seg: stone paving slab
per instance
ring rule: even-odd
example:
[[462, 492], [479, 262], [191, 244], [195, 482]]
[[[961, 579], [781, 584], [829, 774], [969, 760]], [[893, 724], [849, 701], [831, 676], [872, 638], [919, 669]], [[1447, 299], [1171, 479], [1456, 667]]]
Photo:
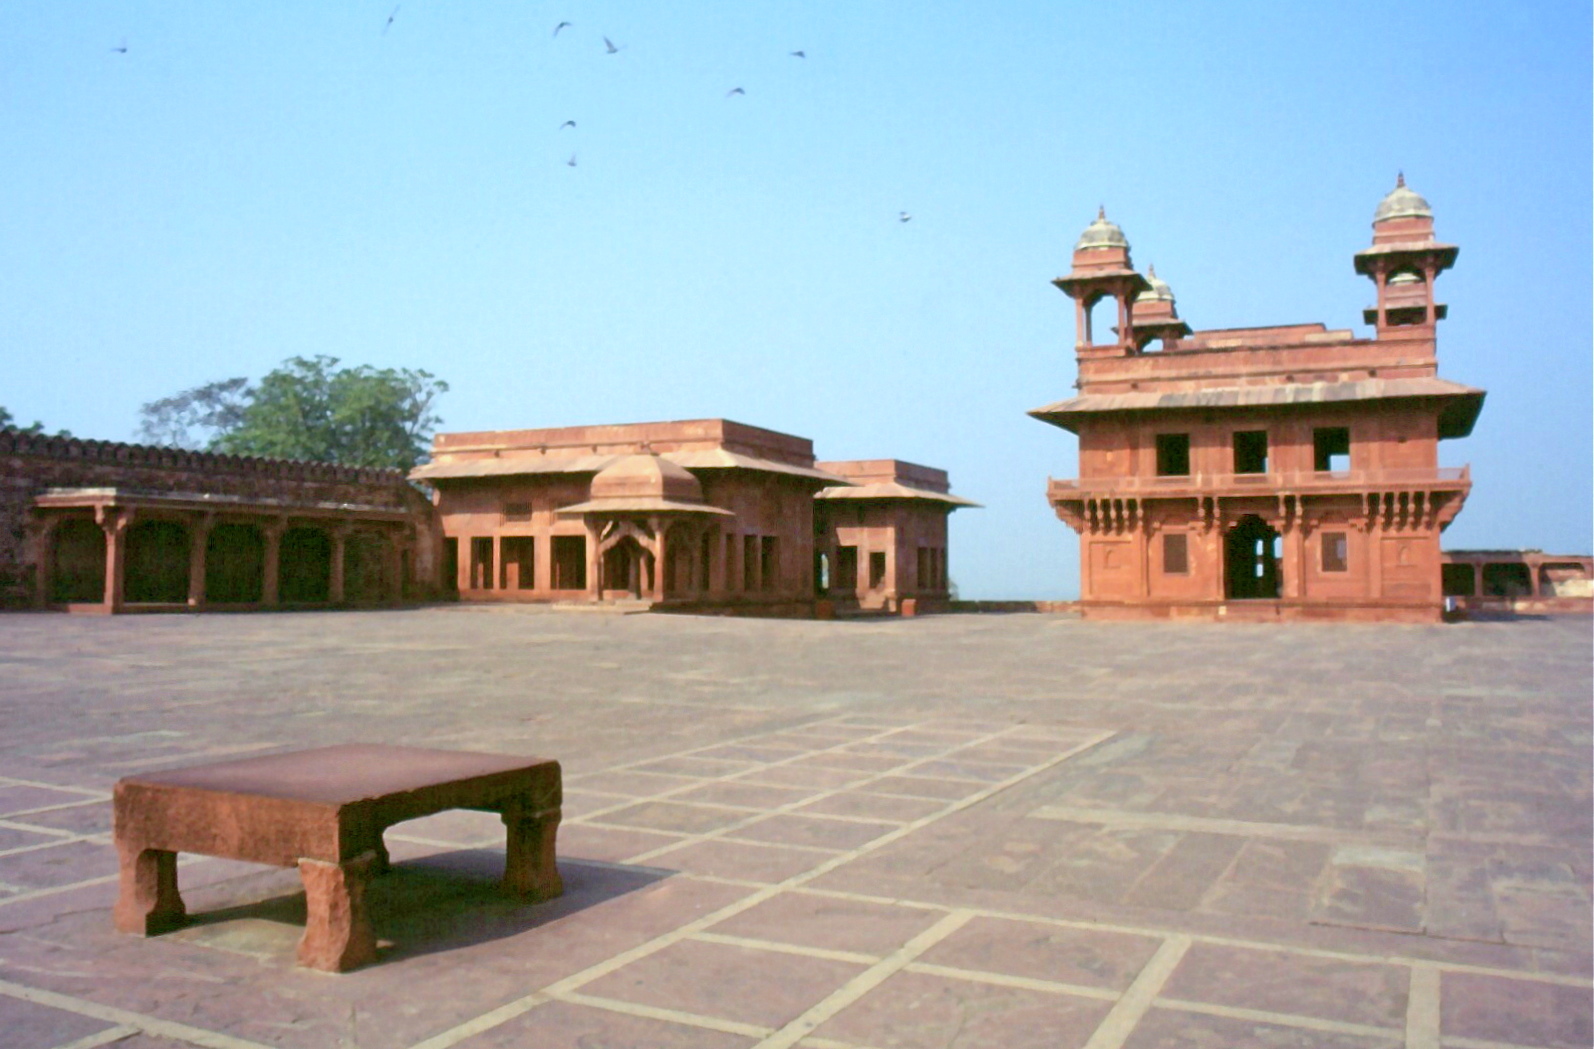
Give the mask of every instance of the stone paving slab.
[[[1037, 615], [827, 623], [568, 615], [505, 607], [362, 613], [96, 618], [0, 616], [0, 1047], [372, 1047], [387, 1049], [508, 1046], [883, 1049], [1010, 1047], [1312, 1046], [1500, 1049], [1594, 1045], [1590, 1003], [1591, 647], [1586, 621], [1524, 621], [1437, 627], [1097, 624]], [[336, 978], [292, 965], [305, 905], [295, 872], [185, 856], [179, 872], [194, 921], [148, 941], [112, 932], [108, 788], [123, 774], [346, 740], [554, 755], [566, 765], [567, 802], [560, 853], [566, 896], [532, 907], [499, 894], [503, 829], [489, 814], [444, 813], [389, 830], [394, 870], [371, 887], [380, 963]]]

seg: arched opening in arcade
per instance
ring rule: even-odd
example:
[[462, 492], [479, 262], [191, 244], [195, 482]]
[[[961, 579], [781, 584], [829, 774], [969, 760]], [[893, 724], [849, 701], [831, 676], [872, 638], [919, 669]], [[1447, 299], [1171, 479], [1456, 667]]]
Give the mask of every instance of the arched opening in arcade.
[[129, 527], [126, 534], [124, 592], [126, 603], [170, 604], [187, 603], [189, 583], [189, 529], [174, 521], [156, 519], [136, 522]]
[[609, 595], [639, 598], [653, 589], [653, 555], [644, 549], [633, 536], [624, 536], [604, 553], [602, 561], [602, 589]]
[[206, 542], [205, 571], [205, 600], [210, 603], [225, 604], [257, 603], [263, 600], [264, 588], [265, 542], [260, 528], [252, 524], [224, 523], [212, 527]]
[[330, 600], [332, 545], [330, 537], [324, 529], [307, 526], [287, 528], [282, 537], [279, 567], [279, 596], [282, 603], [324, 603]]
[[1259, 517], [1246, 514], [1231, 528], [1225, 538], [1225, 597], [1230, 600], [1275, 599], [1280, 598], [1279, 533]]
[[106, 570], [106, 542], [104, 530], [92, 520], [80, 516], [63, 520], [52, 532], [50, 551], [49, 601], [56, 604], [85, 603], [103, 602]]

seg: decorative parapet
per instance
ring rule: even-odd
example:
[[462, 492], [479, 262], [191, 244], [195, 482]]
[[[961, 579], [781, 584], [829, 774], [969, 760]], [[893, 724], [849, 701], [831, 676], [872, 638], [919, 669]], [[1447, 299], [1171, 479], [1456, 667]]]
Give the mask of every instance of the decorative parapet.
[[369, 467], [358, 467], [319, 462], [236, 455], [28, 433], [13, 429], [2, 429], [0, 433], [0, 455], [29, 456], [54, 460], [72, 460], [107, 464], [254, 476], [279, 480], [398, 485], [407, 479], [402, 471]]

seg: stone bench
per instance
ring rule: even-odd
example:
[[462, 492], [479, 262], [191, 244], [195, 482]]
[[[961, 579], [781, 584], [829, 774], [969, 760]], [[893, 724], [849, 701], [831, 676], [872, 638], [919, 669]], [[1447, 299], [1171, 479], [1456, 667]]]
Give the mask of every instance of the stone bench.
[[373, 961], [377, 946], [365, 905], [366, 884], [389, 865], [382, 831], [394, 824], [454, 808], [498, 812], [507, 827], [506, 890], [537, 901], [563, 892], [554, 849], [562, 802], [560, 763], [548, 759], [370, 744], [347, 744], [131, 776], [118, 781], [114, 793], [115, 839], [120, 861], [120, 893], [113, 911], [119, 931], [155, 936], [183, 925], [186, 913], [178, 888], [176, 854], [188, 852], [299, 869], [306, 894], [307, 926], [298, 948], [299, 965], [340, 973]]

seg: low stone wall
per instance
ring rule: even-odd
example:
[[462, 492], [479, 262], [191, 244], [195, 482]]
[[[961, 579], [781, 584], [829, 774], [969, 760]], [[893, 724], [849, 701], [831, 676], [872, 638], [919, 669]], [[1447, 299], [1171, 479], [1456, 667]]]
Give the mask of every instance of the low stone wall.
[[415, 530], [412, 597], [434, 597], [441, 538], [429, 499], [398, 471], [230, 455], [0, 430], [0, 607], [27, 606], [31, 600], [35, 574], [26, 537], [33, 499], [51, 488], [112, 488], [151, 493], [174, 492], [208, 494], [283, 505], [354, 504], [402, 510], [410, 514]]

